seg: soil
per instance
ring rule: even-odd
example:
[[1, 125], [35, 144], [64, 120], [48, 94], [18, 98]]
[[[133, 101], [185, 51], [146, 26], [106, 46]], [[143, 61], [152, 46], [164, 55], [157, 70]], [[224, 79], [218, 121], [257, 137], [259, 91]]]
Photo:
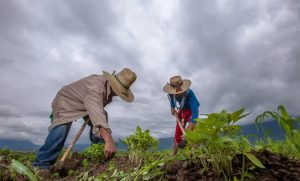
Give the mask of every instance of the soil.
[[[248, 172], [253, 176], [250, 178], [245, 179], [251, 181], [257, 180], [264, 181], [300, 181], [300, 161], [298, 160], [290, 159], [282, 155], [278, 155], [267, 151], [263, 151], [255, 154], [257, 157], [263, 164], [267, 168], [263, 169], [256, 168]], [[186, 161], [174, 161], [166, 164], [162, 169], [164, 172], [163, 180], [176, 181], [196, 180], [203, 181], [222, 181], [226, 179], [221, 175], [217, 175], [211, 170], [213, 169], [204, 170], [200, 161], [184, 160]], [[95, 176], [104, 173], [112, 173], [114, 170], [109, 171], [111, 162], [114, 162], [115, 167], [112, 169], [117, 169], [120, 171], [130, 172], [134, 167], [129, 161], [127, 156], [125, 155], [119, 155], [108, 161], [94, 162], [90, 161], [88, 166], [89, 176]], [[58, 171], [54, 169], [52, 176], [49, 180], [54, 180], [67, 181], [76, 180], [76, 176], [69, 175], [70, 171], [75, 171], [77, 174], [85, 172], [82, 162], [84, 157], [77, 153], [73, 153], [71, 158], [67, 159], [63, 170]], [[2, 166], [8, 166], [11, 162], [3, 155], [0, 164], [0, 180], [12, 180], [10, 171]], [[232, 164], [234, 169], [232, 177], [235, 176], [240, 179], [242, 160], [242, 155], [237, 155], [233, 160]], [[18, 174], [15, 180], [27, 180], [24, 176]], [[246, 160], [246, 168], [252, 163], [248, 160]]]
[[[300, 161], [296, 160], [290, 159], [282, 155], [278, 155], [268, 151], [264, 151], [255, 154], [256, 156], [262, 163], [266, 168], [264, 169], [255, 168], [254, 170], [247, 171], [253, 176], [246, 180], [254, 181], [258, 180], [263, 181], [300, 181]], [[211, 169], [204, 171], [200, 161], [193, 162], [188, 160], [185, 161], [175, 161], [170, 163], [164, 168], [165, 172], [165, 178], [170, 181], [198, 180], [209, 181], [214, 181], [225, 180], [222, 175], [216, 175]], [[232, 177], [235, 176], [240, 180], [240, 175], [242, 171], [242, 155], [237, 155], [233, 160], [233, 173]], [[250, 160], [246, 160], [245, 166], [249, 168], [251, 163]]]
[[[122, 156], [117, 156], [109, 160], [105, 161], [106, 160], [102, 160], [99, 162], [89, 161], [89, 164], [87, 169], [89, 172], [89, 176], [96, 176], [102, 173], [108, 173], [109, 167], [109, 163], [110, 165], [113, 161], [115, 166], [114, 168], [115, 169], [110, 171], [110, 172], [116, 169], [126, 171], [128, 171], [133, 168], [126, 155]], [[61, 181], [67, 181], [76, 180], [77, 176], [69, 176], [69, 171], [72, 170], [77, 172], [75, 173], [81, 173], [85, 172], [82, 162], [85, 158], [83, 156], [75, 152], [76, 153], [73, 153], [72, 157], [66, 160], [65, 165], [62, 170], [56, 170], [55, 168], [51, 171], [54, 173], [58, 173], [59, 177], [54, 180]], [[52, 178], [47, 180], [51, 181], [54, 179]]]
[[267, 151], [262, 151], [257, 157], [259, 158], [266, 168], [267, 169], [257, 169], [253, 172], [254, 176], [255, 174], [256, 180], [260, 180], [264, 181], [269, 180], [294, 181], [299, 181], [300, 179], [300, 164], [299, 160], [288, 159], [288, 158], [283, 155], [278, 155]]

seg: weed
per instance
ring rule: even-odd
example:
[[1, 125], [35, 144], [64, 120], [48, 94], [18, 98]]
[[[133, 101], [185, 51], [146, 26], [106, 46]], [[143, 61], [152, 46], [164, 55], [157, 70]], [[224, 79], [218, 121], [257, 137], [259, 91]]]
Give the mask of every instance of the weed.
[[104, 159], [104, 145], [102, 144], [92, 144], [92, 145], [85, 149], [82, 153], [84, 156], [90, 160], [92, 160], [98, 162], [99, 162]]
[[149, 130], [145, 130], [144, 133], [141, 128], [139, 126], [136, 128], [136, 132], [131, 135], [130, 135], [123, 141], [127, 146], [128, 144], [129, 160], [136, 165], [140, 166], [143, 160], [147, 155], [147, 151], [153, 150], [157, 148], [158, 142], [155, 138], [152, 137]]
[[263, 121], [268, 118], [271, 118], [276, 120], [277, 122], [285, 132], [286, 136], [286, 142], [294, 153], [297, 158], [300, 158], [300, 130], [298, 129], [300, 125], [300, 119], [290, 116], [283, 105], [279, 105], [278, 108], [277, 112], [267, 111], [264, 112], [258, 116], [257, 117], [255, 121], [258, 126]]
[[89, 162], [87, 159], [83, 159], [82, 163], [83, 165], [84, 171], [87, 171], [88, 170]]

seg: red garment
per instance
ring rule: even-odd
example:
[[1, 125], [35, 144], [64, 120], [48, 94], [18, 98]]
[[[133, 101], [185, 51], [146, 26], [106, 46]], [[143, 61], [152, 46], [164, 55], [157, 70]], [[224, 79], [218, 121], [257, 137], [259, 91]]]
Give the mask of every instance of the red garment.
[[[190, 109], [184, 109], [186, 110], [179, 109], [178, 112], [178, 116], [179, 120], [184, 119], [183, 129], [184, 128], [185, 128], [187, 122], [189, 122], [190, 123], [192, 115], [192, 113]], [[174, 139], [174, 144], [177, 145], [180, 143], [181, 143], [183, 134], [181, 130], [179, 125], [178, 124], [176, 120], [176, 127]]]

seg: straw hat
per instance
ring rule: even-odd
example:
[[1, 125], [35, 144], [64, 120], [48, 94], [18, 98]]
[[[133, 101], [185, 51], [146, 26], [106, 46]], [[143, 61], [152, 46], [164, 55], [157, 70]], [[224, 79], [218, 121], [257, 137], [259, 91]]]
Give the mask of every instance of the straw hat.
[[108, 72], [104, 71], [103, 70], [103, 74], [108, 81], [114, 92], [121, 98], [125, 101], [127, 102], [131, 102], [134, 100], [134, 96], [130, 89], [130, 87], [135, 81], [137, 77], [135, 73], [129, 69], [127, 68], [125, 68], [116, 74], [109, 74]]
[[170, 83], [168, 83], [163, 87], [163, 91], [169, 94], [179, 94], [184, 92], [188, 90], [191, 85], [191, 81], [187, 79], [182, 80], [181, 76], [175, 76], [170, 78]]

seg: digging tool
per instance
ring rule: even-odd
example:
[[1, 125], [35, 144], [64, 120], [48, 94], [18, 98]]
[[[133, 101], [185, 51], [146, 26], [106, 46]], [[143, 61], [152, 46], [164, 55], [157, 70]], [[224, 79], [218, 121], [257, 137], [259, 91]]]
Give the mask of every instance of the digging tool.
[[[183, 134], [184, 137], [186, 134], [186, 132], [181, 122], [178, 117], [178, 110], [175, 110], [175, 112], [176, 120]], [[171, 98], [170, 95], [167, 95], [170, 102], [171, 102]]]
[[64, 164], [67, 157], [71, 151], [76, 142], [79, 138], [87, 124], [89, 120], [86, 120], [83, 125], [82, 125], [80, 129], [75, 136], [72, 141], [69, 145], [67, 149], [64, 154], [60, 160], [56, 165], [55, 170], [59, 170], [58, 171], [63, 169]]
[[181, 121], [180, 121], [176, 110], [175, 116], [176, 114], [176, 120], [183, 134], [184, 137], [186, 134], [186, 132], [183, 126]]

